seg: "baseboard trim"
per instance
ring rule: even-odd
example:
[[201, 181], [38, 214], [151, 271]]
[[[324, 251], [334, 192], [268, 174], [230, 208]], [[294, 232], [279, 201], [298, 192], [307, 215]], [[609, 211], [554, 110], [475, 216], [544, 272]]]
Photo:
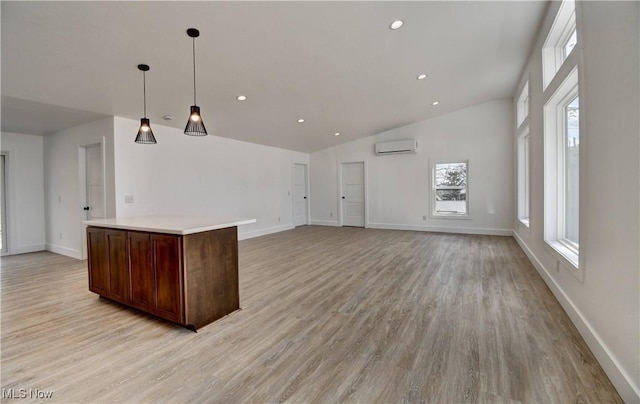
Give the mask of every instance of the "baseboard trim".
[[46, 243], [45, 248], [46, 250], [57, 254], [63, 255], [80, 260], [82, 259], [82, 255], [81, 251], [74, 249], [57, 245]]
[[513, 236], [513, 230], [509, 229], [472, 228], [464, 227], [427, 226], [383, 223], [369, 223], [365, 226], [368, 228], [380, 229], [399, 230], [419, 231], [445, 233], [468, 234], [486, 235], [507, 236]]
[[341, 227], [339, 223], [336, 221], [329, 221], [315, 220], [311, 220], [309, 225], [328, 226], [337, 227]]
[[515, 230], [512, 235], [516, 241], [530, 260], [553, 294], [559, 302], [587, 344], [624, 401], [627, 403], [640, 403], [640, 388], [634, 384], [630, 375], [626, 373], [616, 358], [611, 352], [607, 346], [590, 324], [560, 286], [556, 282], [542, 263]]
[[261, 236], [279, 232], [294, 229], [294, 226], [291, 224], [284, 225], [278, 226], [246, 232], [238, 232], [238, 240], [243, 240]]
[[44, 243], [41, 243], [37, 244], [23, 245], [15, 248], [11, 248], [11, 250], [7, 252], [2, 253], [2, 256], [5, 256], [21, 254], [37, 252], [46, 250], [45, 249], [45, 245]]

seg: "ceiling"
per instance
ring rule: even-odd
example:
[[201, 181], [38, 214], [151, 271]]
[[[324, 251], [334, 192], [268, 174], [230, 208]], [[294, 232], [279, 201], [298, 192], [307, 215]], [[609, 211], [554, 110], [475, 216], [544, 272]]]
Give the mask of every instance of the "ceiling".
[[[202, 35], [196, 39], [197, 101], [209, 134], [305, 152], [315, 151], [490, 100], [512, 97], [547, 4], [539, 1], [451, 2], [24, 2], [1, 1], [2, 130], [41, 135], [112, 114], [136, 120], [143, 116], [142, 74], [136, 67], [142, 62], [151, 66], [147, 76], [147, 113], [152, 125], [161, 124], [183, 129], [193, 102], [192, 43], [185, 29], [197, 27]], [[388, 25], [396, 19], [404, 20], [404, 27], [394, 31]], [[422, 72], [429, 76], [423, 80], [415, 79]], [[247, 101], [236, 101], [238, 95], [246, 95]], [[162, 120], [165, 115], [173, 116], [173, 121]]]

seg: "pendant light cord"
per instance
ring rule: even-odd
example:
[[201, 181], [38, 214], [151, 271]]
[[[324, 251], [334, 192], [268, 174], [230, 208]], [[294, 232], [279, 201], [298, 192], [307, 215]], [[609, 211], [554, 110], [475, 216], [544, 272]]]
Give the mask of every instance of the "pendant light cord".
[[146, 120], [146, 75], [144, 70], [143, 73], [143, 97], [144, 113], [144, 117]]
[[196, 100], [196, 71], [195, 52], [195, 38], [192, 38], [193, 61], [193, 77], [194, 97], [194, 105], [197, 105]]

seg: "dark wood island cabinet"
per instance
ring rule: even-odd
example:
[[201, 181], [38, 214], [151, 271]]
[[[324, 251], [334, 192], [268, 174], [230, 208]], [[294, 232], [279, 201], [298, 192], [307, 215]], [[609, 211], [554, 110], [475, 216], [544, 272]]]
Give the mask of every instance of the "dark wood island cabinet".
[[234, 311], [239, 309], [237, 225], [256, 222], [254, 219], [224, 219], [166, 216], [150, 216], [146, 217], [87, 221], [88, 266], [89, 290], [103, 297], [182, 325], [194, 331]]

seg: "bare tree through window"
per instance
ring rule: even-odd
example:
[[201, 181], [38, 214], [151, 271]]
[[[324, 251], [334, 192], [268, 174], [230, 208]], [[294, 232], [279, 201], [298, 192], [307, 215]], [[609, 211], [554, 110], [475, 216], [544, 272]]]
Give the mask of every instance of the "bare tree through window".
[[435, 213], [463, 214], [467, 213], [467, 162], [460, 162], [458, 163], [441, 163], [435, 164], [434, 172], [435, 190]]

